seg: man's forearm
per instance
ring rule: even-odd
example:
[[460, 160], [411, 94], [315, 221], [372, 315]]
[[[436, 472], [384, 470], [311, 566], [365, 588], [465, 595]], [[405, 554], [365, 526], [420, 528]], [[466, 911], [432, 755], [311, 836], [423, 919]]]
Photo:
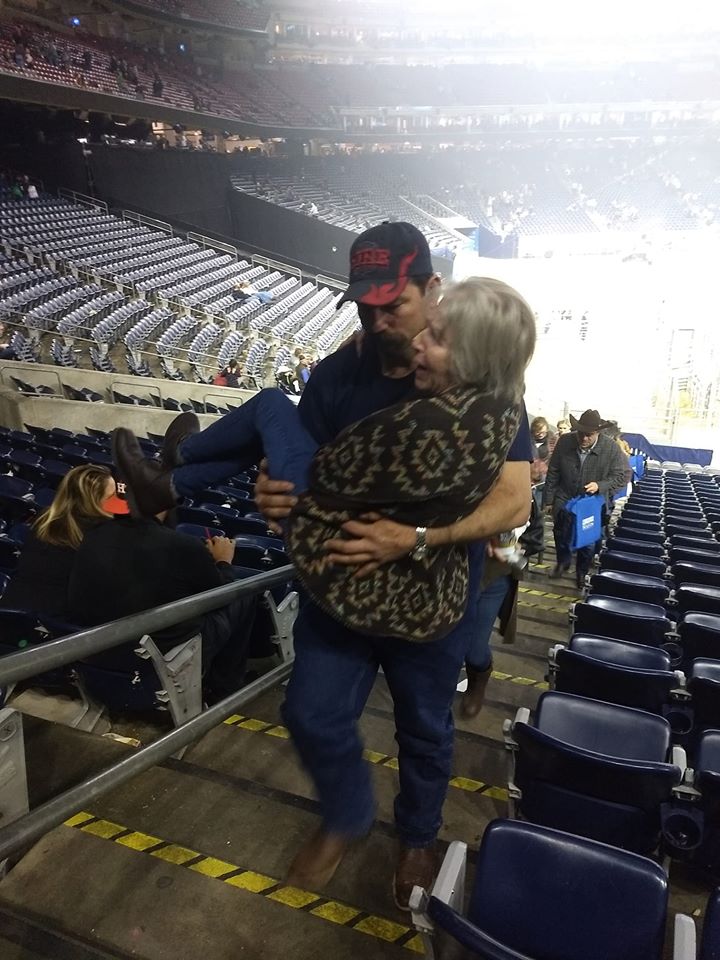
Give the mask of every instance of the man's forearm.
[[505, 477], [501, 476], [500, 480], [474, 512], [451, 526], [429, 529], [427, 533], [427, 542], [429, 547], [437, 547], [453, 543], [464, 543], [485, 539], [523, 524], [529, 519], [531, 504], [531, 495], [529, 463], [512, 463], [511, 472]]

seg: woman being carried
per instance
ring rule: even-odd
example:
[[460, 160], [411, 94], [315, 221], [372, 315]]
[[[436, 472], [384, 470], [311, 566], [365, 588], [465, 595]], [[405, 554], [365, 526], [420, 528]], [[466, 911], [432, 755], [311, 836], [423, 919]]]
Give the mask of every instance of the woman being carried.
[[114, 456], [130, 487], [131, 506], [145, 517], [167, 509], [180, 499], [237, 474], [266, 455], [270, 477], [292, 481], [301, 494], [288, 522], [285, 541], [303, 586], [320, 607], [341, 622], [364, 633], [426, 642], [446, 635], [462, 616], [466, 604], [468, 580], [467, 550], [463, 545], [451, 545], [384, 564], [366, 578], [353, 577], [346, 567], [332, 566], [323, 547], [325, 541], [342, 535], [342, 524], [371, 510], [415, 527], [448, 526], [472, 512], [493, 487], [519, 425], [525, 370], [535, 346], [535, 321], [529, 306], [514, 289], [496, 280], [473, 278], [451, 287], [425, 330], [415, 339], [417, 397], [389, 407], [352, 425], [320, 449], [302, 425], [296, 408], [280, 390], [266, 389], [204, 431], [188, 437], [189, 423], [179, 417], [166, 436], [162, 465], [146, 459], [130, 430], [114, 431]]

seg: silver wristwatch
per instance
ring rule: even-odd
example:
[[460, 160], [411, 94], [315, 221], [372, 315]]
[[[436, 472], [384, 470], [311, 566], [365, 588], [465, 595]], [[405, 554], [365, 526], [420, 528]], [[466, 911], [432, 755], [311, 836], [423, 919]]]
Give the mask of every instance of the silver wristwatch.
[[419, 561], [423, 559], [427, 553], [428, 549], [426, 536], [427, 532], [427, 527], [416, 527], [416, 541], [415, 546], [410, 553], [410, 557], [414, 560]]

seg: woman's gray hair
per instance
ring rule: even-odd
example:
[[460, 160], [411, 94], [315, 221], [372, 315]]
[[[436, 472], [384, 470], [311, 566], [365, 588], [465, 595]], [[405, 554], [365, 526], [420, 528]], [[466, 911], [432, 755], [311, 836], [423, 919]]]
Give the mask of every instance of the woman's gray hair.
[[471, 277], [450, 286], [443, 294], [440, 304], [440, 316], [445, 320], [447, 329], [451, 371], [459, 382], [475, 385], [496, 396], [507, 396], [518, 402], [523, 396], [525, 371], [534, 351], [536, 336], [535, 317], [527, 302], [516, 290], [499, 280], [481, 277]]

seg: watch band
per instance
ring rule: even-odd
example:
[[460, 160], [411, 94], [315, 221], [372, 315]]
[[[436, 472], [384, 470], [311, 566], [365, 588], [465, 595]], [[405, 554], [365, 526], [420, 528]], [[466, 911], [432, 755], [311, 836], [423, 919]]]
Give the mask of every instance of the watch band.
[[426, 536], [427, 534], [427, 527], [416, 527], [416, 543], [410, 554], [413, 560], [421, 560], [426, 554], [428, 549]]

